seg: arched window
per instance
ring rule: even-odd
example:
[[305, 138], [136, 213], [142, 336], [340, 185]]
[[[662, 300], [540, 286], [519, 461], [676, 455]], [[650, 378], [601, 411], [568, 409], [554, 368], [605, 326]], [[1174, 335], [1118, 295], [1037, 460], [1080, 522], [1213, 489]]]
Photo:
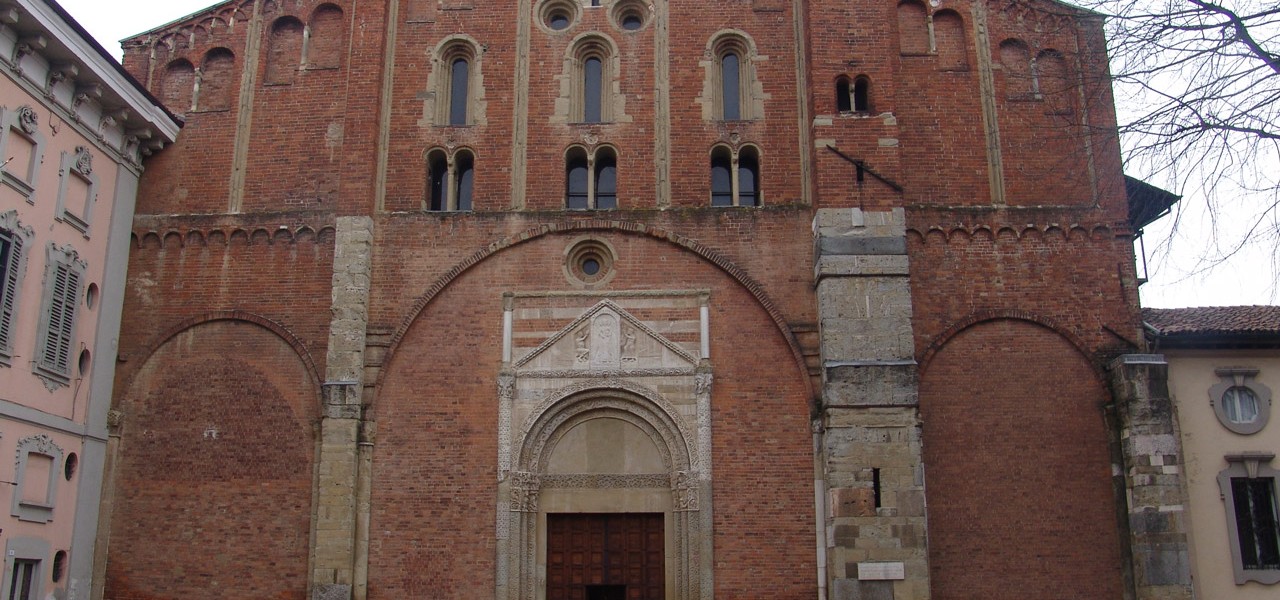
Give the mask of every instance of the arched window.
[[871, 104], [871, 86], [869, 78], [865, 76], [860, 76], [855, 79], [852, 97], [853, 107], [854, 112], [869, 113], [872, 111]]
[[443, 149], [436, 148], [429, 151], [426, 156], [427, 168], [427, 197], [424, 207], [431, 211], [469, 211], [473, 209], [475, 157], [470, 150], [460, 149], [450, 154]]
[[453, 193], [454, 210], [463, 211], [470, 211], [472, 207], [472, 200], [474, 184], [474, 157], [469, 151], [461, 150], [455, 154], [454, 163], [455, 183]]
[[272, 24], [268, 39], [266, 79], [266, 84], [291, 84], [301, 61], [304, 28], [301, 21], [291, 16], [286, 16], [278, 19]]
[[742, 118], [741, 101], [740, 66], [740, 59], [737, 53], [733, 51], [728, 51], [720, 57], [721, 86], [722, 94], [722, 119], [727, 120], [737, 120]]
[[597, 56], [591, 56], [586, 59], [583, 64], [583, 122], [592, 123], [597, 123], [601, 121], [602, 79], [602, 60]]
[[842, 76], [836, 80], [836, 100], [837, 112], [846, 113], [853, 111], [853, 101], [851, 88], [849, 78]]
[[710, 120], [750, 120], [763, 116], [761, 101], [765, 96], [757, 95], [757, 84], [753, 65], [754, 47], [749, 38], [742, 32], [732, 31], [719, 34], [710, 40], [707, 49], [712, 60], [704, 62], [707, 78], [704, 82], [704, 96], [700, 99], [704, 108], [703, 117]]
[[1035, 87], [1048, 106], [1046, 112], [1063, 115], [1072, 113], [1074, 109], [1075, 89], [1067, 68], [1067, 63], [1062, 54], [1055, 50], [1048, 49], [1040, 52], [1032, 65]]
[[617, 156], [614, 148], [602, 146], [590, 152], [581, 146], [573, 146], [566, 152], [565, 182], [566, 187], [565, 208], [572, 210], [599, 209], [617, 209]]
[[468, 126], [483, 122], [484, 103], [482, 96], [479, 56], [476, 44], [467, 38], [456, 36], [443, 42], [437, 48], [437, 52], [428, 86], [434, 93], [429, 96], [429, 103], [434, 102], [434, 123], [439, 126]]
[[737, 206], [759, 206], [759, 164], [755, 149], [747, 146], [740, 151], [738, 159], [736, 183], [737, 187]]
[[467, 113], [467, 108], [469, 88], [469, 64], [467, 60], [461, 57], [453, 59], [450, 67], [449, 98], [449, 125], [459, 126], [468, 124]]
[[594, 191], [594, 207], [598, 209], [612, 209], [617, 208], [617, 173], [616, 158], [610, 148], [602, 148], [595, 155], [594, 176], [595, 180]]
[[736, 151], [725, 145], [717, 145], [712, 149], [710, 178], [712, 206], [761, 206], [759, 159], [758, 150], [752, 146], [746, 146]]
[[732, 152], [728, 147], [718, 146], [713, 149], [711, 160], [711, 200], [712, 206], [732, 206], [734, 198], [732, 179]]
[[429, 191], [428, 208], [432, 211], [440, 211], [447, 210], [447, 184], [449, 176], [448, 159], [446, 153], [442, 150], [434, 150], [428, 154], [427, 163], [428, 161]]
[[588, 159], [585, 149], [578, 146], [570, 149], [566, 157], [566, 209], [588, 209], [590, 204]]
[[572, 82], [567, 99], [568, 114], [560, 113], [570, 123], [591, 123], [614, 122], [621, 113], [621, 98], [617, 97], [617, 51], [612, 41], [598, 32], [581, 35], [569, 47], [565, 56], [565, 76]]

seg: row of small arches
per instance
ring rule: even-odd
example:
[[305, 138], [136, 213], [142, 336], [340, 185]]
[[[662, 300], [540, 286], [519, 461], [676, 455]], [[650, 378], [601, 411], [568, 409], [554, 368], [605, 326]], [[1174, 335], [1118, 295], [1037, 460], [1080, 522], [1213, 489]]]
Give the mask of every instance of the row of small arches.
[[[574, 144], [565, 151], [564, 190], [564, 208], [570, 210], [605, 210], [618, 208], [618, 150], [607, 143], [590, 148]], [[755, 145], [732, 146], [717, 144], [711, 149], [709, 165], [710, 205], [720, 207], [740, 206], [751, 207], [761, 206], [760, 151]], [[436, 147], [426, 151], [427, 193], [423, 208], [434, 212], [473, 211], [476, 159], [474, 152], [468, 148], [448, 149]]]
[[216, 229], [205, 231], [198, 230], [157, 232], [158, 231], [132, 232], [132, 243], [135, 248], [188, 247], [200, 247], [214, 245], [254, 245], [313, 242], [328, 243], [334, 239], [335, 231], [332, 226], [321, 226], [318, 230], [308, 226], [302, 226], [295, 229], [286, 227], [275, 229], [260, 228], [250, 229], [237, 228], [228, 230]]
[[[299, 69], [328, 69], [340, 66], [345, 35], [345, 23], [342, 9], [336, 5], [327, 3], [317, 6], [305, 25], [299, 18], [289, 15], [277, 18], [270, 26], [265, 51], [265, 84], [291, 84], [294, 76]], [[198, 67], [185, 57], [172, 60], [165, 67], [160, 86], [160, 97], [166, 106], [176, 112], [220, 110], [229, 109], [234, 101], [232, 96], [236, 75], [236, 55], [229, 48], [217, 47], [206, 52]]]

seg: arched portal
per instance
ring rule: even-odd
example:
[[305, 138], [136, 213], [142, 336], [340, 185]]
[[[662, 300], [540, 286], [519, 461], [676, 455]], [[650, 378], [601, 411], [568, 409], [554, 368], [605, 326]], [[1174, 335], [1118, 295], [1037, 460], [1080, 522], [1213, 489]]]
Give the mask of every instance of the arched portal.
[[[500, 477], [498, 507], [500, 550], [497, 578], [500, 598], [527, 600], [549, 598], [576, 585], [588, 592], [619, 591], [628, 586], [647, 586], [644, 596], [684, 600], [704, 597], [703, 585], [709, 590], [710, 548], [710, 482], [705, 469], [699, 469], [701, 453], [696, 438], [681, 411], [656, 391], [631, 380], [590, 378], [547, 393], [543, 401], [527, 411], [517, 442], [511, 445], [510, 470]], [[498, 385], [503, 404], [515, 402], [518, 374], [505, 373]], [[576, 551], [571, 542], [593, 557], [571, 574], [565, 555]], [[709, 373], [694, 375], [704, 383], [694, 385], [694, 402], [709, 400]]]

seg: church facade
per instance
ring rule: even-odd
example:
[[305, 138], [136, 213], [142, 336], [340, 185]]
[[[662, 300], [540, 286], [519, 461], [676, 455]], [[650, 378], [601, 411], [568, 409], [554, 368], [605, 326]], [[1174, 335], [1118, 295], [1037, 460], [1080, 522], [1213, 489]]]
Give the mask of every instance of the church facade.
[[125, 67], [186, 123], [177, 143], [147, 158], [134, 226], [114, 400], [95, 592], [107, 598], [304, 598], [697, 599], [724, 598], [1190, 598], [1177, 452], [1158, 380], [1143, 357], [1130, 221], [1098, 16], [1055, 2], [729, 0], [712, 4], [634, 0], [232, 0], [125, 41]]

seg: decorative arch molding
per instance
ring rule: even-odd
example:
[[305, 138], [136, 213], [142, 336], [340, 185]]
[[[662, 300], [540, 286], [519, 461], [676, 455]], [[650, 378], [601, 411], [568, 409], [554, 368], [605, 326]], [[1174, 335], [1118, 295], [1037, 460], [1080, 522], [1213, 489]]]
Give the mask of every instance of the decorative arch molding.
[[635, 382], [621, 379], [593, 380], [575, 383], [552, 392], [530, 415], [522, 427], [522, 437], [516, 445], [516, 456], [513, 465], [516, 470], [538, 472], [545, 468], [548, 455], [561, 435], [582, 419], [584, 414], [600, 411], [623, 417], [634, 424], [645, 423], [648, 427], [642, 427], [660, 436], [656, 441], [671, 471], [689, 470], [697, 465], [699, 455], [691, 440], [696, 440], [682, 423], [674, 406], [653, 389]]
[[226, 310], [222, 311], [212, 311], [188, 318], [164, 330], [145, 345], [139, 360], [122, 380], [123, 385], [120, 389], [128, 390], [133, 386], [137, 373], [155, 354], [164, 344], [181, 333], [203, 324], [220, 321], [234, 321], [248, 323], [264, 328], [278, 337], [291, 347], [303, 364], [306, 371], [314, 384], [318, 404], [320, 384], [323, 380], [309, 351], [299, 338], [283, 325], [264, 316], [249, 312], [237, 310]]
[[954, 323], [935, 338], [919, 355], [917, 359], [920, 375], [923, 379], [931, 362], [940, 350], [963, 331], [983, 323], [1002, 320], [1023, 321], [1044, 328], [1066, 340], [1085, 360], [1089, 365], [1099, 382], [1106, 383], [1106, 376], [1087, 345], [1082, 339], [1051, 318], [1028, 311], [1015, 309], [991, 309], [972, 313]]
[[[594, 231], [606, 231], [641, 235], [666, 242], [691, 252], [717, 267], [749, 292], [774, 322], [790, 349], [797, 368], [804, 374], [809, 373], [799, 345], [781, 312], [767, 294], [761, 284], [750, 277], [744, 269], [711, 247], [667, 229], [630, 221], [589, 219], [542, 225], [495, 241], [466, 257], [432, 283], [413, 305], [393, 332], [383, 363], [389, 365], [408, 330], [426, 308], [443, 290], [463, 273], [498, 252], [548, 235]], [[803, 380], [808, 397], [812, 400], [814, 392], [810, 378], [805, 376]], [[380, 390], [388, 371], [384, 368], [379, 370], [377, 385]]]
[[254, 245], [265, 243], [269, 244], [313, 242], [329, 243], [333, 241], [336, 231], [334, 226], [326, 224], [315, 227], [304, 225], [295, 229], [258, 227], [248, 229], [237, 227], [224, 229], [220, 228], [200, 229], [172, 229], [163, 231], [151, 230], [136, 230], [131, 233], [131, 243], [134, 249], [157, 249], [169, 247], [203, 247], [217, 245], [232, 245], [232, 242]]
[[907, 228], [907, 235], [917, 241], [926, 244], [935, 239], [950, 243], [954, 239], [960, 241], [966, 241], [985, 236], [989, 239], [999, 239], [1008, 236], [1020, 241], [1025, 238], [1053, 236], [1063, 240], [1074, 241], [1085, 239], [1127, 238], [1130, 232], [1123, 228], [1119, 228], [1104, 224], [1084, 224], [1072, 223], [1064, 226], [1057, 223], [1029, 224], [1021, 227], [1001, 226], [992, 226], [983, 224], [947, 227], [935, 226]]

